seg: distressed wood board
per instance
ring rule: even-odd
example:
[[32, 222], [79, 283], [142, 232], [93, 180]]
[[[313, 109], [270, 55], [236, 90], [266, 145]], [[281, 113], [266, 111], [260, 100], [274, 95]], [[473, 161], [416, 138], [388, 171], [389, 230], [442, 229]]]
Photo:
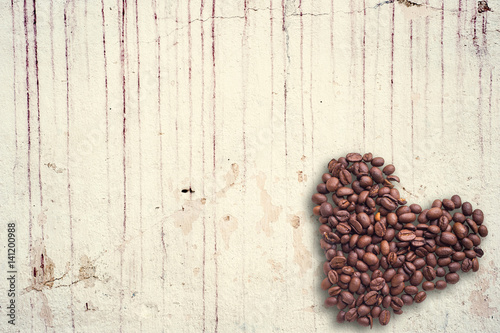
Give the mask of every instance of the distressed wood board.
[[429, 1], [417, 7], [389, 1], [156, 1], [11, 1], [1, 1], [1, 93], [2, 109], [0, 163], [1, 244], [6, 244], [8, 223], [16, 223], [17, 275], [16, 326], [9, 325], [6, 317], [7, 293], [6, 245], [2, 246], [1, 331], [23, 332], [355, 332], [359, 327], [335, 323], [336, 310], [323, 308], [325, 293], [320, 290], [323, 257], [310, 198], [330, 159], [353, 151], [371, 152], [394, 164], [401, 179], [399, 189], [409, 201], [428, 206], [435, 199], [457, 194], [485, 212], [490, 233], [483, 243], [484, 252], [479, 273], [462, 275], [461, 282], [442, 291], [431, 292], [424, 303], [408, 307], [384, 329], [377, 324], [373, 332], [500, 332], [498, 277], [498, 213], [500, 134], [498, 61], [500, 6], [490, 1], [493, 11], [479, 13], [476, 0]]

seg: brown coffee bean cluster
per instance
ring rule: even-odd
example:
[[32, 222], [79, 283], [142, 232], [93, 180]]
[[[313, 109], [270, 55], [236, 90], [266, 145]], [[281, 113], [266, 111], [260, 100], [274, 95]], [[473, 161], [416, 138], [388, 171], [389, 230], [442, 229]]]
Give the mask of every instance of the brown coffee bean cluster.
[[419, 204], [408, 205], [392, 183], [400, 180], [394, 175], [395, 167], [391, 164], [384, 166], [384, 159], [370, 154], [351, 153], [338, 159], [332, 159], [328, 165], [328, 173], [323, 174], [322, 181], [317, 187], [317, 193], [312, 196], [312, 201], [317, 205], [313, 209], [314, 214], [319, 216], [321, 238], [320, 242], [327, 260], [322, 267], [326, 276], [320, 287], [328, 291], [329, 297], [324, 301], [327, 307], [336, 306], [340, 311], [337, 316], [337, 322], [356, 321], [363, 326], [372, 326], [376, 317], [381, 325], [387, 325], [391, 316], [390, 308], [395, 315], [403, 313], [402, 306], [423, 302], [426, 298], [426, 291], [446, 288], [447, 284], [456, 284], [460, 278], [459, 272], [476, 272], [479, 268], [478, 258], [482, 257], [481, 238], [488, 234], [488, 228], [483, 224], [484, 216], [482, 210], [474, 209], [469, 202], [463, 202], [457, 194], [448, 199], [435, 200], [431, 208], [423, 210]]

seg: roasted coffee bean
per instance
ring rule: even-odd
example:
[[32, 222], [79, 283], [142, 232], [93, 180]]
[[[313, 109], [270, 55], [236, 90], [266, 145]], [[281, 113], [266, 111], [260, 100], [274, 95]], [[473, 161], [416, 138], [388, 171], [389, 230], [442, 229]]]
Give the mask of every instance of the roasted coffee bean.
[[425, 291], [421, 291], [419, 292], [415, 295], [414, 300], [416, 303], [420, 303], [424, 301], [426, 299], [427, 293], [426, 295]]
[[436, 277], [436, 272], [433, 267], [429, 266], [425, 266], [422, 273], [426, 280], [431, 281], [433, 281]]
[[452, 246], [456, 244], [458, 240], [456, 235], [450, 232], [443, 232], [440, 239], [442, 243]]
[[390, 288], [390, 295], [392, 296], [396, 296], [402, 293], [405, 287], [405, 284], [403, 283], [402, 282], [399, 286], [393, 287]]
[[380, 222], [377, 222], [374, 227], [375, 234], [380, 237], [383, 237], [386, 233], [386, 229], [385, 225]]
[[346, 258], [342, 256], [335, 256], [330, 262], [330, 266], [334, 269], [342, 268], [346, 263]]
[[404, 281], [404, 275], [400, 274], [395, 274], [391, 280], [391, 285], [392, 287], [396, 287], [403, 283]]
[[376, 291], [370, 291], [364, 296], [364, 300], [365, 304], [369, 306], [373, 305], [377, 302], [378, 296], [378, 292]]
[[443, 207], [447, 210], [450, 211], [451, 211], [455, 209], [455, 205], [454, 202], [449, 199], [444, 199], [442, 202]]
[[459, 277], [460, 278], [458, 274], [454, 272], [451, 272], [447, 274], [446, 273], [445, 278], [446, 282], [450, 284], [455, 284], [459, 281]]
[[418, 294], [417, 293], [418, 291], [418, 287], [417, 286], [409, 285], [405, 287], [404, 290], [407, 294], [412, 295]]
[[444, 277], [446, 274], [446, 272], [444, 268], [442, 267], [437, 267], [436, 270], [436, 276], [439, 277]]
[[415, 214], [410, 212], [411, 213], [406, 213], [399, 215], [398, 219], [400, 223], [410, 223], [416, 220], [416, 216]]
[[413, 298], [412, 296], [407, 294], [403, 294], [402, 296], [401, 294], [401, 298], [403, 301], [404, 305], [412, 305], [413, 303]]
[[443, 258], [439, 258], [437, 264], [439, 265], [437, 266], [443, 267], [448, 266], [451, 262], [452, 261], [451, 257], [447, 257]]
[[357, 246], [360, 248], [364, 248], [370, 244], [371, 244], [372, 240], [372, 238], [371, 237], [367, 235], [363, 235], [358, 239]]
[[438, 280], [435, 284], [435, 288], [439, 290], [441, 290], [445, 289], [447, 285], [446, 281], [442, 280]]
[[468, 202], [464, 202], [462, 205], [462, 213], [466, 216], [471, 216], [473, 212], [473, 210], [472, 205]]
[[473, 259], [477, 257], [477, 255], [475, 251], [473, 250], [465, 250], [464, 252], [467, 258]]
[[380, 261], [379, 260], [375, 254], [366, 252], [363, 257], [363, 261], [368, 265], [371, 266], [376, 264]]
[[473, 258], [475, 259], [472, 259], [472, 270], [473, 272], [477, 272], [479, 269], [479, 262], [477, 258]]
[[350, 292], [346, 291], [342, 291], [339, 295], [339, 300], [340, 300], [344, 303], [348, 305], [352, 304], [355, 300], [353, 295]]
[[474, 221], [475, 222], [479, 225], [481, 225], [482, 224], [484, 220], [484, 216], [483, 212], [479, 209], [475, 209], [472, 214], [472, 217]]
[[323, 184], [318, 184], [316, 189], [318, 193], [323, 194], [328, 194], [329, 192], [325, 184], [321, 183]]
[[349, 285], [349, 290], [351, 293], [355, 293], [359, 290], [361, 283], [360, 279], [356, 277], [354, 277], [350, 280]]
[[360, 260], [358, 260], [355, 266], [358, 271], [362, 272], [366, 272], [370, 269], [369, 268], [367, 264]]
[[433, 282], [430, 281], [426, 281], [422, 283], [422, 286], [423, 290], [427, 291], [434, 290], [435, 286]]
[[340, 197], [343, 196], [348, 196], [354, 193], [354, 192], [351, 188], [345, 187], [341, 187], [336, 191], [336, 195]]
[[418, 270], [411, 276], [410, 283], [411, 285], [416, 286], [420, 285], [422, 283], [423, 279], [423, 273], [419, 270]]
[[393, 296], [391, 302], [390, 306], [395, 310], [400, 310], [404, 305], [404, 303], [401, 298], [397, 297], [398, 296]]
[[385, 285], [385, 281], [384, 278], [380, 277], [373, 279], [370, 283], [370, 289], [373, 291], [377, 291], [381, 290], [384, 286]]
[[479, 225], [478, 231], [481, 237], [486, 237], [488, 234], [488, 230], [486, 226], [482, 225], [480, 227]]
[[325, 194], [316, 193], [312, 196], [312, 200], [315, 204], [320, 205], [328, 200]]
[[398, 204], [397, 205], [397, 201], [393, 201], [386, 197], [383, 197], [380, 202], [381, 206], [382, 206], [390, 212], [396, 209]]
[[378, 318], [380, 315], [382, 311], [382, 308], [379, 306], [374, 306], [371, 310], [371, 312], [370, 313], [373, 318]]
[[352, 322], [354, 321], [358, 318], [357, 309], [355, 308], [353, 308], [348, 311], [347, 312], [345, 316], [345, 320], [348, 322]]
[[345, 156], [347, 157], [345, 157], [348, 162], [360, 162], [362, 159], [363, 158], [361, 154], [357, 153], [350, 153]]
[[331, 284], [334, 285], [338, 282], [338, 273], [334, 270], [332, 270], [328, 272], [328, 278]]
[[472, 242], [474, 246], [479, 246], [481, 244], [481, 240], [479, 236], [475, 234], [470, 234], [468, 237]]
[[455, 212], [452, 218], [452, 219], [454, 222], [458, 222], [463, 223], [466, 219], [465, 215], [461, 214], [463, 213]]
[[465, 238], [460, 241], [460, 242], [464, 248], [469, 250], [473, 248], [474, 244], [473, 244], [472, 240], [468, 239], [470, 238]]
[[454, 209], [457, 209], [461, 207], [462, 203], [461, 199], [459, 195], [453, 195], [451, 198], [451, 200], [454, 204]]
[[451, 273], [452, 272], [456, 272], [460, 270], [461, 268], [461, 263], [457, 262], [453, 262], [448, 265], [448, 268]]
[[410, 276], [412, 276], [416, 270], [415, 266], [410, 262], [409, 263], [408, 261], [404, 263], [403, 268], [406, 273]]
[[477, 257], [481, 258], [484, 254], [484, 252], [481, 248], [477, 247], [474, 247], [473, 249], [476, 253]]
[[437, 256], [442, 257], [447, 257], [453, 254], [454, 250], [452, 248], [443, 246], [444, 247], [441, 247], [437, 248], [435, 252]]
[[439, 219], [443, 214], [441, 208], [437, 207], [434, 207], [430, 209], [429, 210], [426, 215], [426, 216], [428, 220], [432, 220]]
[[329, 295], [333, 297], [334, 296], [338, 296], [342, 290], [339, 286], [334, 286], [328, 289], [328, 291]]
[[403, 242], [408, 242], [414, 240], [416, 236], [414, 231], [404, 229], [400, 231], [396, 236], [397, 239]]
[[344, 311], [339, 311], [337, 315], [336, 319], [338, 323], [344, 323], [345, 319], [345, 316], [346, 312]]
[[346, 274], [340, 274], [339, 279], [337, 282], [338, 283], [349, 284], [350, 281], [351, 283], [351, 276]]
[[380, 314], [379, 319], [379, 323], [383, 326], [387, 325], [389, 323], [390, 319], [390, 312], [387, 310], [383, 310]]
[[336, 305], [337, 305], [338, 301], [337, 297], [329, 297], [327, 298], [326, 298], [324, 303], [325, 307], [332, 307]]
[[321, 288], [324, 290], [328, 290], [332, 285], [332, 284], [328, 278], [327, 278], [323, 279], [323, 280], [321, 284]]

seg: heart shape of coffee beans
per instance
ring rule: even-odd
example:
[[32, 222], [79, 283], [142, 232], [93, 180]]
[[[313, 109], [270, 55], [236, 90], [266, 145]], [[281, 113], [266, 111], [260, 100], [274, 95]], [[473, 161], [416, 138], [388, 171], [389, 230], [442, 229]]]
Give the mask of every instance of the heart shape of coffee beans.
[[311, 200], [316, 204], [312, 212], [319, 217], [321, 238], [320, 242], [326, 258], [323, 269], [326, 276], [321, 284], [322, 289], [327, 290], [329, 295], [324, 302], [327, 307], [337, 306], [340, 311], [337, 316], [337, 322], [356, 321], [363, 326], [372, 326], [375, 318], [383, 325], [387, 325], [391, 317], [390, 308], [394, 314], [403, 314], [402, 306], [423, 302], [426, 298], [426, 291], [446, 288], [447, 284], [456, 284], [460, 277], [457, 272], [479, 271], [479, 258], [483, 256], [483, 251], [479, 246], [482, 238], [489, 232], [483, 223], [484, 217], [482, 210], [474, 210], [469, 202], [462, 203], [460, 196], [455, 195], [448, 199], [434, 201], [431, 208], [423, 210], [419, 204], [407, 205], [406, 200], [401, 198], [398, 190], [393, 186], [393, 182], [399, 182], [399, 178], [394, 175], [395, 167], [391, 164], [384, 166], [384, 159], [370, 154], [349, 153], [346, 157], [331, 160], [328, 165], [328, 173], [323, 174], [322, 180]]

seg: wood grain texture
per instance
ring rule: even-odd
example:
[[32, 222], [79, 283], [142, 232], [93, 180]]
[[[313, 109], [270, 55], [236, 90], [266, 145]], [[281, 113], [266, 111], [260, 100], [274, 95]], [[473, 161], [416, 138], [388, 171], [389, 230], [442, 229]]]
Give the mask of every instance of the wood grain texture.
[[[0, 219], [18, 224], [18, 326], [10, 328], [4, 315], [0, 321], [1, 330], [28, 332], [307, 332], [356, 331], [356, 326], [335, 324], [336, 310], [323, 308], [325, 293], [320, 290], [323, 258], [310, 198], [329, 160], [352, 151], [371, 152], [395, 164], [402, 182], [399, 188], [408, 201], [428, 205], [436, 198], [448, 198], [457, 193], [485, 212], [490, 234], [484, 243], [485, 254], [478, 274], [463, 274], [460, 283], [442, 291], [432, 292], [424, 303], [408, 307], [385, 331], [497, 332], [500, 328], [499, 315], [497, 224], [495, 220], [499, 185], [500, 126], [498, 63], [500, 22], [496, 3], [489, 3], [494, 11], [479, 13], [476, 0], [430, 1], [417, 7], [389, 1], [224, 1], [220, 0], [12, 1], [1, 2], [2, 122]], [[0, 228], [0, 236], [6, 240], [6, 228]]]

